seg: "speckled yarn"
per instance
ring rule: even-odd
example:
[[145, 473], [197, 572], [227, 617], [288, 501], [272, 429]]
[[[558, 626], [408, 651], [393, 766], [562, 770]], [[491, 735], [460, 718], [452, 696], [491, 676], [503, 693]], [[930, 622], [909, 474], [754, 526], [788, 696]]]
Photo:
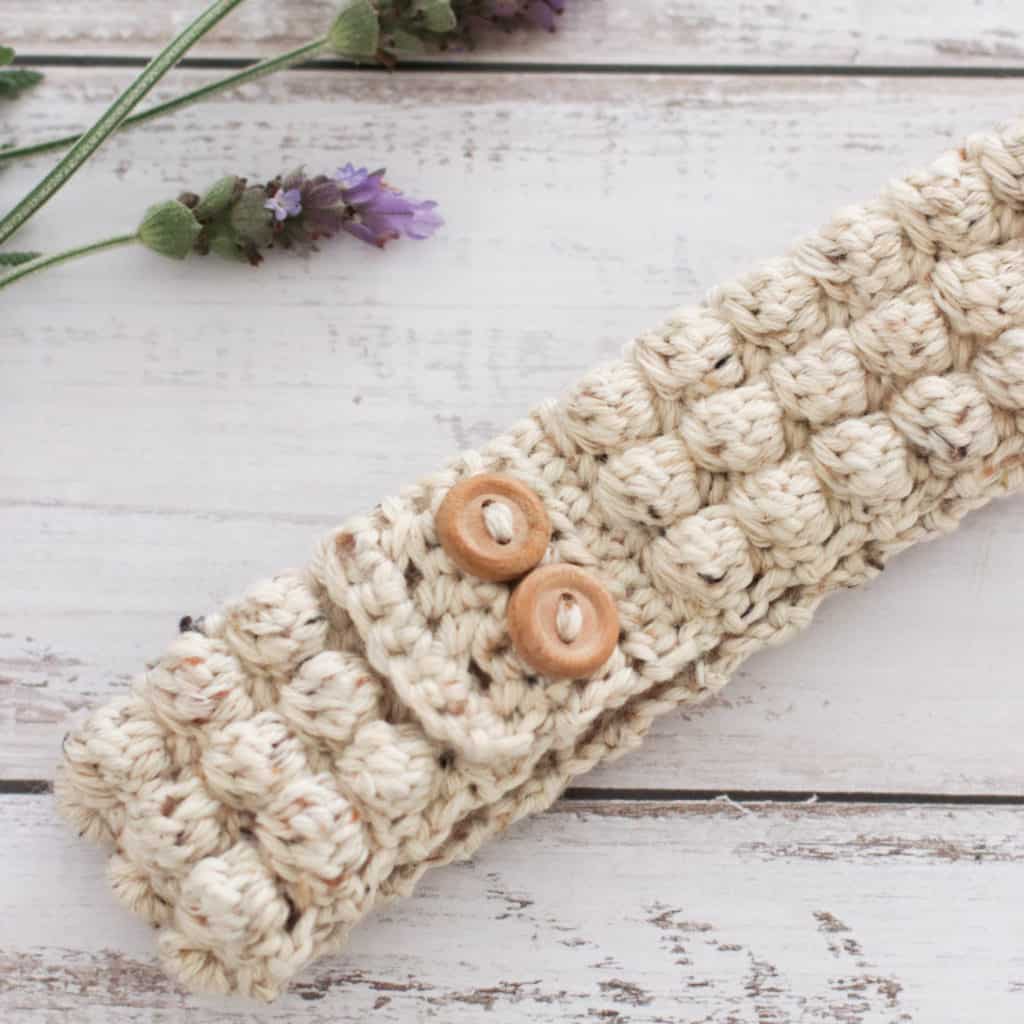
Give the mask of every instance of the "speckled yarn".
[[[189, 988], [272, 998], [313, 958], [338, 949], [369, 908], [409, 892], [427, 867], [466, 857], [513, 820], [548, 806], [572, 778], [638, 744], [657, 715], [715, 693], [749, 654], [804, 627], [827, 592], [872, 578], [904, 547], [951, 530], [965, 513], [1024, 481], [1024, 224], [1024, 128], [1023, 124], [971, 139], [930, 168], [889, 186], [877, 201], [843, 211], [825, 230], [802, 241], [789, 256], [713, 293], [702, 307], [684, 309], [628, 347], [622, 360], [589, 374], [562, 403], [544, 405], [512, 430], [326, 537], [307, 569], [275, 577], [176, 639], [127, 695], [96, 711], [67, 741], [55, 788], [60, 809], [81, 833], [111, 845], [110, 878], [118, 897], [156, 926], [167, 972]], [[542, 497], [554, 529], [545, 561], [579, 565], [602, 581], [616, 601], [622, 626], [618, 647], [602, 671], [583, 681], [532, 677], [508, 640], [505, 615], [511, 584], [484, 582], [458, 571], [438, 543], [434, 514], [456, 480], [485, 470], [513, 475]]]

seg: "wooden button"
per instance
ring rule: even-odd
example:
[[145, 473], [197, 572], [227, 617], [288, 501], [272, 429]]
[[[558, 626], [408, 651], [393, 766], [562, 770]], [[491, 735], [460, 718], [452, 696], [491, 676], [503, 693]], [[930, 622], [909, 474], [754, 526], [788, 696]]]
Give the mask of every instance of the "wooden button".
[[619, 621], [616, 605], [605, 587], [588, 573], [574, 566], [555, 564], [533, 570], [514, 590], [508, 606], [507, 627], [517, 653], [529, 666], [542, 675], [554, 678], [576, 678], [591, 675], [606, 662], [615, 649], [619, 634]]
[[488, 581], [505, 581], [519, 578], [540, 563], [551, 538], [551, 523], [541, 499], [528, 487], [514, 478], [499, 474], [482, 474], [462, 480], [451, 489], [438, 509], [436, 527], [441, 544], [454, 563], [465, 572]]

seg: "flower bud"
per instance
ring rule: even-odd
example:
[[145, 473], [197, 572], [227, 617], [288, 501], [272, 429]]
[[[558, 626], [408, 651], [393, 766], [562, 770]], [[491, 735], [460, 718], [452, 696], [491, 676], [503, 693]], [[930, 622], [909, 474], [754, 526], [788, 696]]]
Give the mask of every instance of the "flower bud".
[[203, 222], [208, 221], [223, 211], [240, 193], [244, 187], [244, 180], [232, 175], [221, 178], [202, 196], [194, 210], [197, 219]]
[[385, 37], [384, 51], [392, 64], [396, 56], [406, 57], [424, 54], [428, 51], [428, 43], [424, 38], [402, 28], [390, 29]]
[[169, 258], [183, 260], [189, 255], [201, 231], [201, 227], [190, 210], [176, 199], [152, 205], [147, 211], [139, 228], [138, 236], [143, 245], [155, 252]]
[[455, 30], [458, 23], [457, 17], [452, 8], [451, 0], [418, 0], [415, 6], [416, 13], [423, 19], [423, 23], [428, 30], [432, 32], [443, 33]]
[[328, 32], [328, 45], [339, 55], [355, 59], [366, 58], [373, 58], [377, 53], [379, 45], [380, 25], [378, 14], [371, 0], [347, 0]]
[[208, 227], [206, 239], [208, 251], [223, 259], [231, 261], [243, 261], [245, 257], [241, 249], [238, 237], [233, 228], [222, 220], [217, 220]]
[[262, 248], [271, 243], [273, 236], [273, 215], [266, 208], [266, 191], [257, 185], [244, 190], [231, 209], [228, 220], [243, 248], [250, 247]]

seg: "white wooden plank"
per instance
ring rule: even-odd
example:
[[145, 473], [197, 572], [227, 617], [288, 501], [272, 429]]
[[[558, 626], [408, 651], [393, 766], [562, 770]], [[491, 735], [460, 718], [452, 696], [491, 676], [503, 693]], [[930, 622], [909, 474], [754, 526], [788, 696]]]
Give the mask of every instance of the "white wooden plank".
[[[263, 176], [301, 160], [330, 168], [350, 156], [393, 167], [393, 180], [441, 201], [449, 223], [440, 238], [382, 254], [339, 243], [308, 262], [282, 256], [258, 271], [219, 264], [168, 265], [142, 252], [96, 257], [6, 292], [0, 352], [0, 736], [0, 772], [6, 778], [49, 777], [69, 714], [114, 692], [168, 637], [180, 615], [205, 610], [269, 571], [304, 560], [317, 534], [437, 464], [455, 449], [480, 442], [601, 359], [676, 301], [695, 301], [707, 287], [776, 253], [843, 203], [869, 197], [893, 173], [928, 160], [962, 134], [1014, 113], [1015, 99], [991, 82], [568, 76], [415, 76], [300, 74], [276, 80], [113, 142], [24, 234], [24, 244], [48, 247], [125, 229], [149, 202], [235, 170]], [[756, 659], [713, 710], [661, 724], [645, 750], [593, 778], [602, 786], [1019, 793], [1024, 770], [1018, 738], [1024, 716], [1013, 637], [1024, 549], [1016, 502], [979, 514], [960, 535], [900, 560], [871, 591], [835, 598], [803, 641]], [[52, 89], [18, 106], [29, 136], [87, 121], [113, 93], [120, 74], [96, 69], [53, 72]], [[41, 161], [0, 177], [5, 197], [28, 186]]]
[[[573, 0], [557, 34], [526, 32], [492, 39], [465, 60], [677, 65], [771, 65], [1016, 66], [1024, 55], [1024, 26], [1015, 0], [964, 3], [960, 0], [933, 0], [925, 12], [915, 0], [841, 0], [825, 4], [811, 0], [722, 0], [712, 4], [699, 0]], [[150, 55], [202, 7], [199, 2], [139, 5], [136, 0], [43, 0], [19, 9], [15, 23], [4, 25], [5, 38], [26, 54]], [[302, 4], [249, 3], [233, 14], [195, 51], [197, 55], [234, 56], [280, 52], [325, 31], [339, 5], [332, 0], [304, 0]]]
[[490, 1014], [502, 1022], [611, 1021], [635, 1024], [674, 1021], [858, 1024], [929, 1021], [951, 1024], [1019, 1020], [1024, 1009], [1024, 960], [1019, 941], [1019, 894], [1024, 862], [1024, 809], [1007, 808], [666, 804], [567, 805], [518, 826], [470, 863], [430, 873], [414, 897], [385, 910], [357, 929], [347, 952], [304, 973], [295, 989], [270, 1007], [182, 995], [163, 977], [154, 959], [152, 933], [109, 898], [100, 853], [68, 835], [45, 796], [0, 798], [5, 831], [5, 864], [0, 889], [0, 1016], [19, 1023], [145, 1024], [184, 1019], [193, 1024], [233, 1021], [317, 1023], [439, 1021], [474, 1024]]

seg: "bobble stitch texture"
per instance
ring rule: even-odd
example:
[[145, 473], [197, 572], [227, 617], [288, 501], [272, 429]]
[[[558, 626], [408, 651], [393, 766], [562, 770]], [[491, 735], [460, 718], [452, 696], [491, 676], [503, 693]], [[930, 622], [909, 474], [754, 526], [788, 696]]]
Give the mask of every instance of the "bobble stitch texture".
[[598, 470], [595, 486], [595, 500], [609, 521], [627, 530], [639, 523], [656, 526], [673, 522], [698, 510], [701, 504], [697, 472], [685, 443], [679, 438], [661, 437], [612, 456]]
[[703, 467], [720, 472], [732, 471], [749, 472], [763, 465], [778, 461], [785, 452], [785, 440], [782, 424], [782, 410], [770, 386], [763, 382], [718, 393], [697, 403], [692, 412], [684, 418], [682, 431], [695, 461]]
[[831, 423], [843, 417], [860, 415], [866, 410], [868, 402], [865, 371], [850, 342], [848, 332], [838, 329], [829, 333], [819, 342], [811, 343], [794, 355], [778, 359], [769, 369], [772, 386], [788, 415], [816, 427]]
[[323, 651], [302, 664], [294, 676], [279, 689], [278, 711], [295, 735], [313, 738], [329, 750], [340, 751], [346, 747], [358, 727], [379, 717], [383, 690], [380, 682], [362, 659], [344, 652]]
[[[548, 807], [574, 777], [639, 744], [657, 716], [715, 693], [749, 654], [804, 629], [827, 593], [868, 580], [903, 548], [953, 528], [966, 512], [1024, 483], [1024, 124], [969, 141], [798, 243], [790, 254], [716, 290], [700, 308], [682, 310], [629, 346], [622, 361], [592, 372], [563, 403], [548, 402], [499, 438], [338, 528], [319, 546], [308, 569], [271, 578], [177, 639], [128, 695], [97, 711], [68, 738], [54, 788], [60, 810], [77, 830], [112, 847], [110, 880], [119, 898], [159, 928], [159, 950], [168, 973], [188, 988], [272, 999], [311, 960], [339, 948], [352, 925], [373, 907], [409, 893], [426, 868], [464, 858], [520, 817]], [[602, 582], [616, 602], [622, 633], [608, 663], [590, 679], [548, 680], [531, 673], [509, 640], [504, 620], [511, 585], [487, 583], [459, 571], [439, 545], [433, 517], [452, 485], [469, 475], [509, 473], [539, 495], [554, 527], [545, 562], [575, 564]], [[569, 609], [559, 625], [567, 636], [580, 627]]]

